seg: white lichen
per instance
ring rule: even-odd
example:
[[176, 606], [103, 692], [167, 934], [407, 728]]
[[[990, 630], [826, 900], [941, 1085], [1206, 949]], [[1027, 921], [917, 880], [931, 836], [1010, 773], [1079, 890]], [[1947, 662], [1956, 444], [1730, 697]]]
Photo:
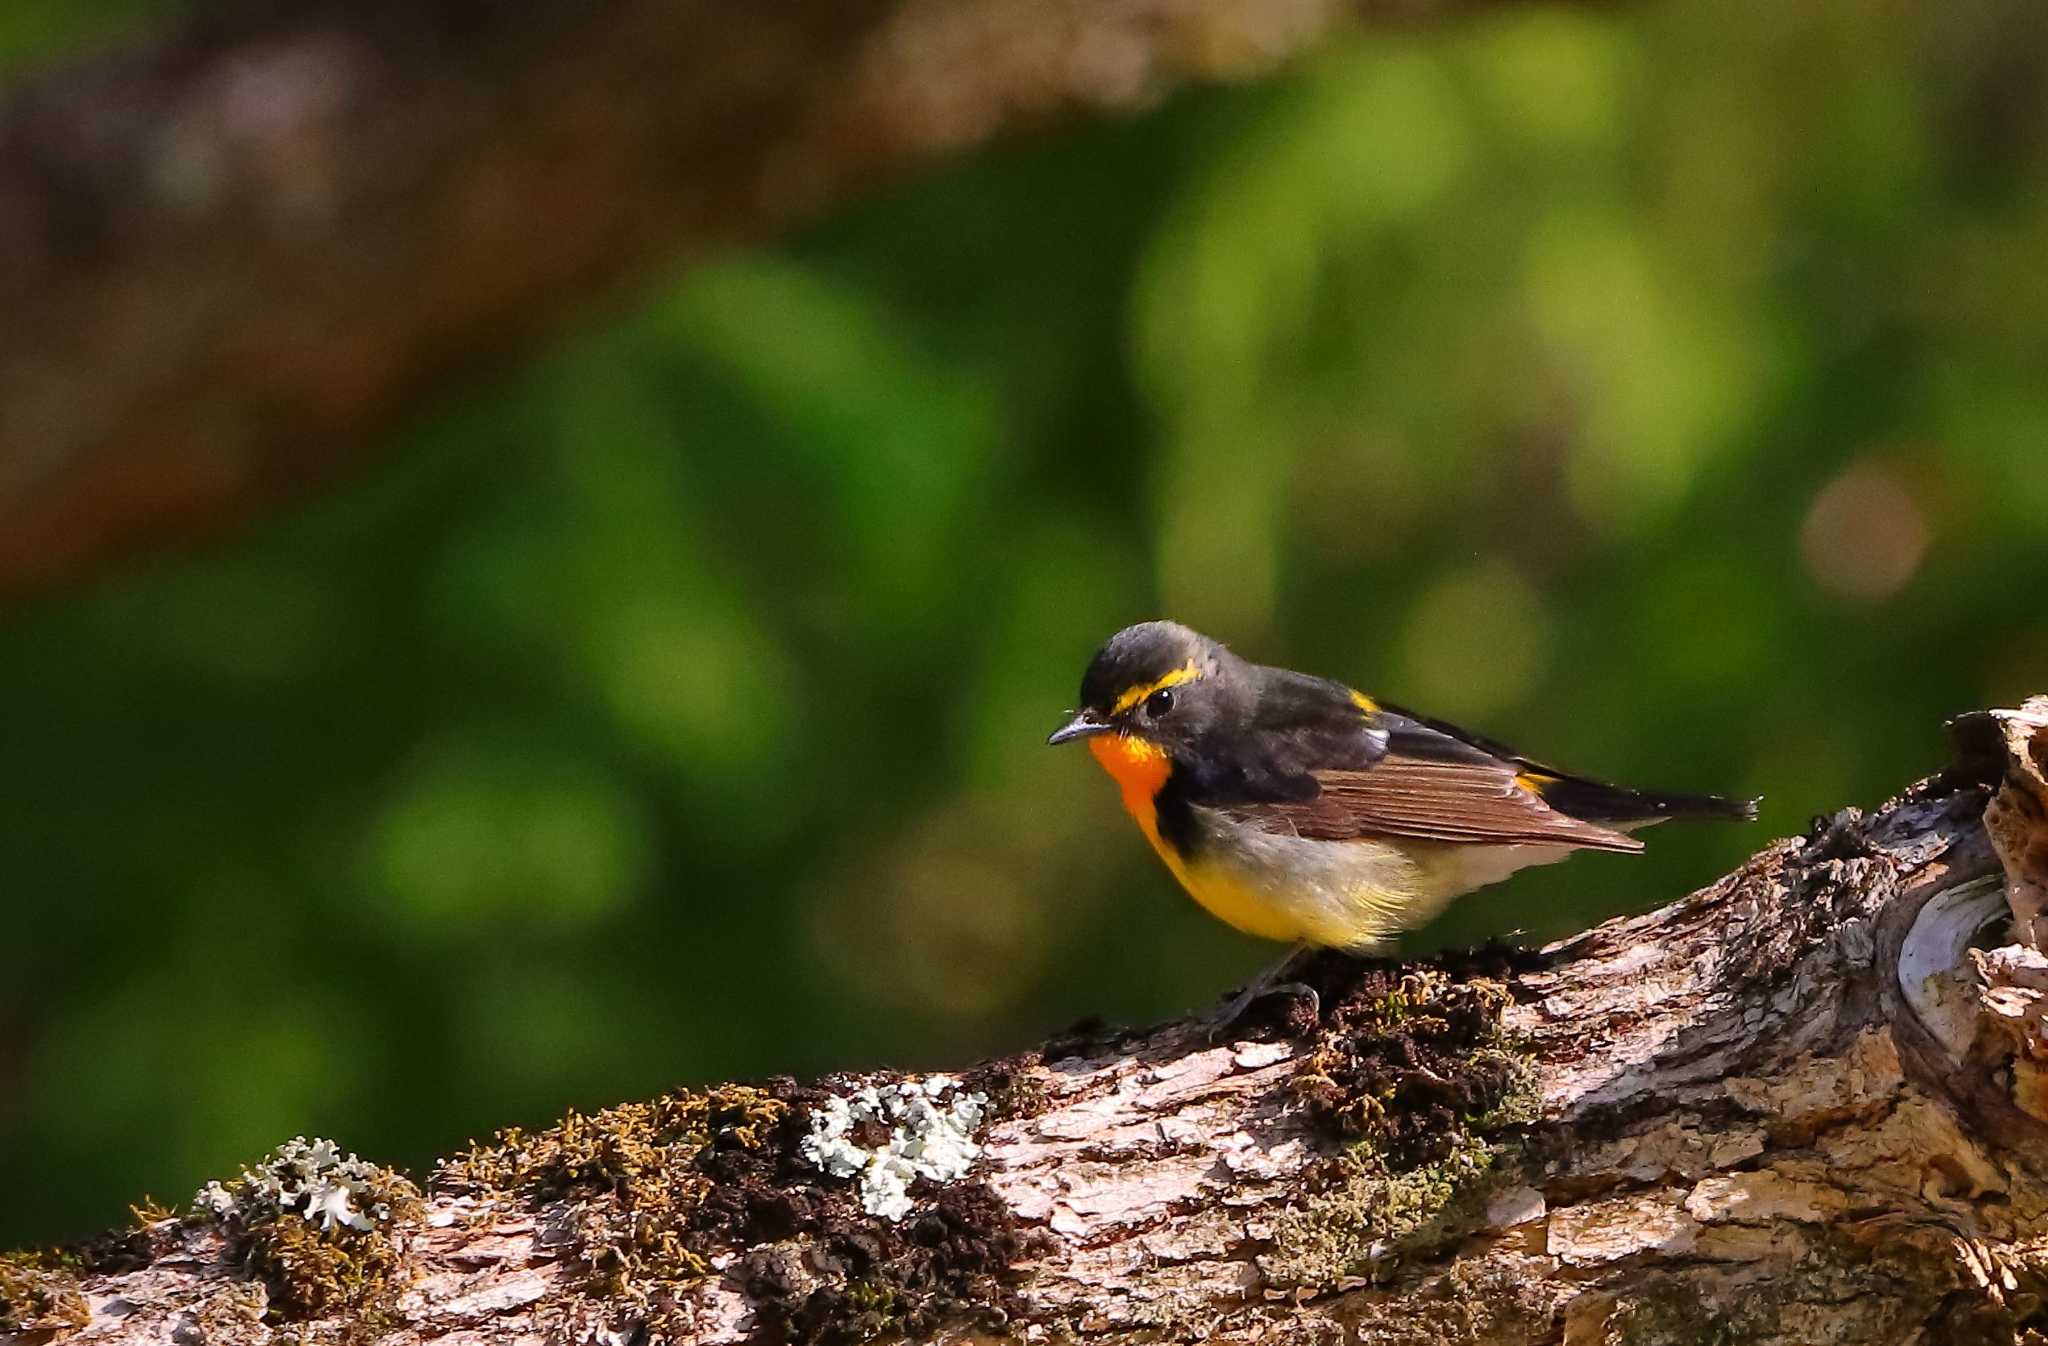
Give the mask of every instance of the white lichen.
[[[849, 1097], [832, 1099], [812, 1111], [810, 1132], [799, 1145], [803, 1156], [831, 1177], [858, 1178], [862, 1205], [869, 1214], [893, 1221], [901, 1220], [913, 1207], [908, 1188], [917, 1177], [944, 1183], [962, 1178], [982, 1152], [972, 1136], [982, 1122], [987, 1098], [984, 1094], [960, 1091], [956, 1079], [936, 1075], [879, 1089], [868, 1085]], [[876, 1147], [865, 1146], [854, 1138], [855, 1130], [871, 1123], [889, 1127], [888, 1139]]]
[[193, 1201], [195, 1208], [206, 1211], [218, 1218], [229, 1215], [236, 1207], [236, 1196], [217, 1181], [210, 1181], [195, 1194]]
[[375, 1198], [374, 1189], [381, 1176], [380, 1170], [351, 1153], [344, 1154], [334, 1142], [319, 1137], [309, 1141], [303, 1135], [281, 1145], [255, 1167], [244, 1167], [240, 1180], [230, 1185], [210, 1181], [194, 1195], [193, 1206], [221, 1218], [291, 1213], [326, 1230], [339, 1225], [365, 1233], [392, 1216], [387, 1204]]

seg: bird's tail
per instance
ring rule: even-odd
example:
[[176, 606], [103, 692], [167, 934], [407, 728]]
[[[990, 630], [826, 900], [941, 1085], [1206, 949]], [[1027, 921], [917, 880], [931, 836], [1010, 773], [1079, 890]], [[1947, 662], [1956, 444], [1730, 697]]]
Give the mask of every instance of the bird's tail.
[[1757, 817], [1759, 799], [1742, 800], [1710, 795], [1628, 789], [1578, 777], [1545, 775], [1534, 782], [1543, 801], [1564, 814], [1586, 821], [1610, 824], [1650, 823], [1667, 819], [1754, 821]]

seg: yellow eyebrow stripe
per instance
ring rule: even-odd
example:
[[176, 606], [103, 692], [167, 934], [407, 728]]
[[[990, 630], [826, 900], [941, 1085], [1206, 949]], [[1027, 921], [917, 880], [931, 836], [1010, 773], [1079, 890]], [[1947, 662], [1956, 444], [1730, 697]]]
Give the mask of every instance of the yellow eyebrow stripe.
[[1380, 704], [1365, 694], [1354, 689], [1350, 693], [1350, 698], [1355, 705], [1368, 715], [1380, 713], [1381, 708]]
[[1203, 673], [1191, 659], [1187, 664], [1168, 673], [1155, 681], [1130, 687], [1120, 695], [1110, 710], [1111, 716], [1119, 715], [1129, 710], [1157, 691], [1202, 678]]

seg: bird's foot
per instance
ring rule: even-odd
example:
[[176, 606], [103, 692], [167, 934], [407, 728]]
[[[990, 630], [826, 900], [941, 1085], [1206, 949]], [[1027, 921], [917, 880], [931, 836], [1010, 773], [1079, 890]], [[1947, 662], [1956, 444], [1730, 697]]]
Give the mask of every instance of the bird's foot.
[[1253, 980], [1217, 1014], [1208, 1018], [1207, 1035], [1212, 1044], [1220, 1039], [1255, 1001], [1272, 995], [1285, 994], [1304, 997], [1308, 1000], [1310, 1021], [1319, 1019], [1321, 1010], [1319, 994], [1314, 988], [1300, 981], [1282, 981], [1276, 980], [1291, 968], [1304, 951], [1295, 949], [1288, 957]]

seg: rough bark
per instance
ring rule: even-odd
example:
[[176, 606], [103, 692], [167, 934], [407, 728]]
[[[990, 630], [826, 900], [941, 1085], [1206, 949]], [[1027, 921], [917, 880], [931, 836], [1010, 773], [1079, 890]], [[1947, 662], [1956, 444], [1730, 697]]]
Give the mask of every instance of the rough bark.
[[402, 1193], [374, 1234], [318, 1234], [297, 1214], [279, 1216], [307, 1248], [345, 1251], [361, 1275], [336, 1277], [225, 1218], [152, 1216], [63, 1265], [13, 1268], [16, 1339], [100, 1346], [364, 1339], [416, 1342], [849, 1340], [896, 1333], [976, 1339], [1591, 1343], [1949, 1343], [2041, 1341], [2048, 1270], [2048, 1045], [2041, 1028], [2048, 963], [2028, 942], [2002, 946], [2048, 855], [2048, 700], [1958, 721], [1959, 764], [1867, 815], [1844, 809], [1673, 906], [1608, 923], [1539, 952], [1499, 951], [1399, 966], [1323, 956], [1306, 970], [1323, 1003], [1294, 1002], [1214, 1043], [1201, 1021], [1072, 1037], [963, 1077], [991, 1098], [980, 1156], [964, 1176], [915, 1184], [907, 1219], [874, 1217], [801, 1152], [831, 1101], [892, 1076], [709, 1090], [580, 1119], [445, 1163], [418, 1204]]
[[470, 0], [338, 5], [289, 0], [261, 23], [205, 29], [150, 54], [46, 78], [0, 110], [0, 597], [46, 584], [131, 545], [202, 533], [329, 474], [450, 376], [517, 349], [663, 256], [682, 263], [724, 243], [774, 236], [849, 196], [956, 150], [1072, 116], [1141, 110], [1177, 83], [1250, 76], [1318, 43], [1342, 23], [1476, 7], [1482, 0], [862, 0], [770, 5], [671, 0], [483, 5]]

